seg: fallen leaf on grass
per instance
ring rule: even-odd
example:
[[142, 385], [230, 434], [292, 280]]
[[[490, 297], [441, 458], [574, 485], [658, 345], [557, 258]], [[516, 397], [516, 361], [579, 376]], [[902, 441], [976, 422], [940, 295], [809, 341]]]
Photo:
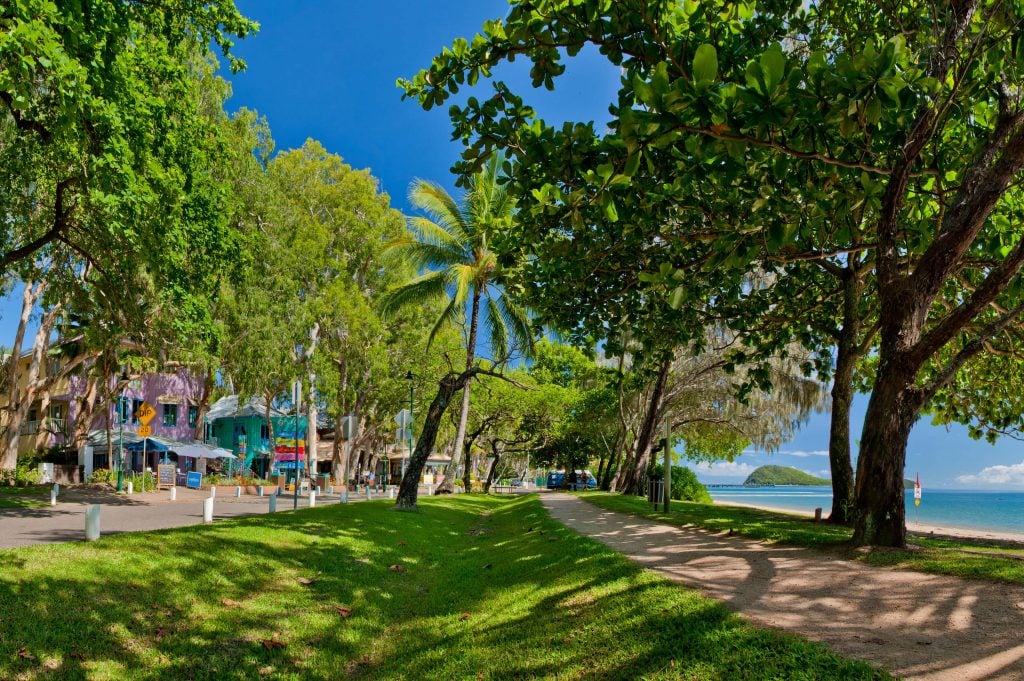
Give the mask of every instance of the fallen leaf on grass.
[[280, 648], [284, 648], [288, 645], [277, 637], [280, 636], [275, 633], [272, 638], [268, 639], [260, 639], [260, 642], [266, 649], [270, 650]]
[[346, 618], [350, 616], [352, 611], [351, 608], [344, 607], [340, 606], [334, 606], [334, 610], [339, 613], [342, 617]]
[[230, 607], [243, 607], [243, 604], [237, 601], [227, 598], [222, 598], [221, 601], [222, 605]]
[[390, 565], [388, 569], [398, 573], [402, 573], [406, 572], [406, 568], [400, 564], [393, 564], [395, 565]]
[[261, 676], [267, 676], [273, 673], [273, 667], [267, 666], [259, 669], [258, 672]]
[[398, 544], [400, 546], [406, 546], [408, 542], [404, 541], [399, 541]]
[[464, 621], [470, 618], [472, 613], [464, 612], [459, 616], [459, 621]]
[[155, 633], [156, 638], [161, 638], [165, 637], [168, 633], [166, 629], [161, 628], [157, 628], [155, 632]]
[[26, 660], [33, 661], [36, 659], [27, 649], [26, 647], [21, 647], [17, 652], [18, 657]]
[[298, 577], [297, 580], [300, 584], [307, 586], [312, 585], [315, 581], [315, 580], [304, 577]]

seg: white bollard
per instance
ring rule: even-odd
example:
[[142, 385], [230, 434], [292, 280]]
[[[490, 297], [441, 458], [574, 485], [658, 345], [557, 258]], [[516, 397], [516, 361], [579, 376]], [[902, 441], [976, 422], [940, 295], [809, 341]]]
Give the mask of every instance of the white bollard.
[[210, 497], [203, 500], [203, 521], [205, 524], [209, 524], [213, 522], [213, 516], [214, 498]]
[[366, 495], [368, 500], [372, 499], [371, 494], [370, 486], [366, 484]]
[[216, 486], [211, 486], [210, 491], [210, 497], [211, 499], [216, 497]]
[[347, 486], [344, 486], [340, 496], [340, 503], [348, 504], [348, 491]]
[[315, 490], [317, 494], [321, 494], [322, 493], [321, 486], [317, 485], [319, 486], [316, 486], [316, 490]]
[[176, 499], [176, 486], [172, 486], [171, 488], [170, 486], [170, 501], [175, 501]]
[[269, 513], [275, 513], [277, 504], [277, 495], [271, 495], [269, 498]]
[[262, 485], [258, 487], [258, 496], [263, 498], [264, 494], [264, 485], [263, 487]]
[[57, 500], [59, 488], [58, 484], [54, 484], [51, 490], [50, 497], [50, 505], [54, 507], [57, 503]]
[[389, 499], [393, 499], [394, 497], [394, 487], [389, 485], [388, 490], [388, 495]]
[[85, 533], [87, 541], [97, 541], [100, 537], [100, 516], [101, 506], [98, 504], [92, 504], [87, 506], [85, 520]]
[[133, 494], [133, 484], [132, 480], [127, 482], [127, 487], [126, 487], [128, 496]]
[[334, 486], [332, 485], [330, 485], [328, 489], [328, 493], [332, 495], [334, 494]]
[[235, 496], [236, 498], [240, 498], [241, 494], [241, 486], [236, 486], [236, 492]]
[[434, 486], [433, 484], [429, 484], [431, 485], [428, 485], [428, 496], [433, 496]]
[[311, 508], [315, 507], [316, 503], [316, 492], [314, 491], [310, 491], [309, 494], [309, 507]]

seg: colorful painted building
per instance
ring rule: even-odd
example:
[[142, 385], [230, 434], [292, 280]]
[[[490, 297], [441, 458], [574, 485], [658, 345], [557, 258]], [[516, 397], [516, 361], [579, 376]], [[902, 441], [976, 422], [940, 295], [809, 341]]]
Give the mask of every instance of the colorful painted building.
[[241, 468], [250, 470], [262, 477], [275, 470], [294, 469], [295, 451], [295, 432], [297, 426], [299, 433], [299, 469], [304, 469], [306, 416], [295, 417], [273, 406], [270, 409], [270, 419], [273, 426], [274, 443], [270, 439], [270, 429], [266, 420], [267, 410], [265, 401], [257, 396], [239, 404], [238, 396], [233, 395], [222, 398], [212, 405], [207, 415], [210, 439], [221, 447], [231, 450], [236, 456]]

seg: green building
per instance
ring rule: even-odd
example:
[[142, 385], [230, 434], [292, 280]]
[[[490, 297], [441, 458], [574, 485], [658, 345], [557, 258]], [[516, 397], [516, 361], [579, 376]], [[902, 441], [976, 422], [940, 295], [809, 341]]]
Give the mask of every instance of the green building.
[[260, 398], [254, 397], [239, 405], [238, 396], [227, 396], [217, 401], [210, 409], [206, 417], [208, 438], [216, 442], [219, 446], [232, 451], [236, 456], [232, 468], [252, 469], [259, 477], [264, 477], [270, 472], [281, 472], [295, 470], [295, 433], [297, 424], [299, 435], [299, 469], [304, 470], [306, 419], [305, 415], [296, 418], [271, 405], [270, 412], [274, 435], [274, 443], [270, 442], [270, 434], [266, 419], [266, 402]]

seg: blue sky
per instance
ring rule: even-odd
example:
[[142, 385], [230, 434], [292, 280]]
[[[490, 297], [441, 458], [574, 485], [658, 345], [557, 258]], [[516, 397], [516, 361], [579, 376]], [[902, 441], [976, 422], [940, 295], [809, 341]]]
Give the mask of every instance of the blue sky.
[[[278, 149], [295, 148], [312, 136], [355, 167], [371, 169], [398, 209], [407, 210], [406, 189], [414, 177], [430, 178], [454, 187], [448, 171], [462, 149], [459, 143], [452, 142], [446, 106], [426, 113], [413, 102], [402, 101], [394, 79], [413, 75], [456, 36], [472, 36], [485, 20], [505, 15], [506, 0], [378, 0], [371, 2], [237, 0], [243, 12], [261, 23], [260, 33], [238, 44], [236, 52], [248, 61], [248, 70], [233, 78], [234, 95], [229, 108], [253, 107], [268, 118]], [[907, 475], [920, 472], [924, 486], [984, 488], [999, 487], [1024, 488], [1024, 445], [1006, 438], [994, 446], [970, 440], [962, 427], [936, 428], [924, 421], [914, 429], [908, 451]], [[549, 121], [576, 119], [603, 121], [618, 84], [618, 72], [593, 52], [585, 52], [570, 63], [555, 92], [531, 91], [525, 98]], [[754, 467], [767, 463], [789, 465], [820, 475], [827, 471], [828, 414], [815, 415], [790, 443], [772, 455], [750, 452], [731, 464], [719, 464], [698, 474], [707, 481], [732, 482], [743, 479]], [[20, 293], [0, 301], [0, 344], [10, 345], [15, 331]], [[500, 68], [497, 74], [525, 93], [528, 86], [525, 63]], [[858, 438], [867, 398], [859, 397], [853, 411], [853, 437]]]

